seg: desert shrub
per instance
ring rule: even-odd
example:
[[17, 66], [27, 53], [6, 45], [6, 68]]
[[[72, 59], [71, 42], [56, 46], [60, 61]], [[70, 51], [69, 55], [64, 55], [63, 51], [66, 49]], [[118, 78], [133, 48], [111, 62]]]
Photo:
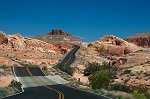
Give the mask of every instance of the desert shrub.
[[95, 72], [100, 70], [101, 68], [99, 64], [97, 63], [89, 63], [87, 67], [84, 71], [84, 75], [87, 76]]
[[4, 70], [9, 68], [9, 66], [3, 65], [1, 66], [0, 67], [0, 68], [4, 69]]
[[10, 95], [12, 95], [20, 91], [16, 88], [10, 87], [2, 87], [4, 88], [0, 88], [0, 98], [3, 97]]
[[93, 74], [89, 76], [89, 80], [90, 84], [91, 85], [93, 89], [106, 88], [108, 88], [108, 86], [110, 82], [110, 73], [106, 70], [100, 70], [102, 71], [98, 71]]
[[148, 87], [147, 89], [146, 85], [140, 84], [136, 87], [138, 89], [136, 89], [139, 93], [143, 93], [144, 94], [148, 92]]
[[61, 71], [65, 72], [70, 75], [72, 76], [74, 72], [74, 68], [69, 66], [67, 66], [61, 63], [59, 63], [56, 67], [60, 69]]
[[136, 99], [147, 99], [145, 95], [144, 94], [133, 92], [135, 93], [132, 93], [133, 98]]
[[125, 74], [128, 74], [132, 72], [130, 71], [132, 70], [126, 69], [122, 72]]
[[110, 66], [106, 64], [102, 64], [102, 65], [98, 63], [89, 63], [87, 67], [84, 71], [84, 76], [90, 76], [88, 75], [92, 74], [97, 71], [104, 70], [108, 69], [109, 67]]
[[65, 49], [61, 49], [61, 53], [63, 54], [67, 53], [67, 50]]
[[146, 92], [148, 93], [145, 93], [145, 96], [148, 98], [146, 99], [150, 99], [150, 92]]
[[7, 89], [5, 88], [0, 88], [0, 97], [3, 97], [7, 95]]
[[42, 71], [43, 70], [47, 71], [48, 70], [47, 66], [43, 66], [45, 67], [42, 67]]
[[73, 68], [69, 66], [65, 66], [62, 70], [72, 76], [74, 72], [74, 68]]
[[145, 86], [147, 85], [141, 84], [137, 85], [139, 86], [131, 86], [133, 90], [137, 91], [136, 92], [144, 94], [148, 97], [150, 97], [150, 91], [148, 87]]
[[9, 87], [17, 88], [19, 91], [22, 91], [22, 84], [19, 82], [14, 80], [13, 79], [9, 85]]
[[129, 87], [122, 84], [118, 84], [120, 83], [112, 85], [111, 89], [112, 87], [112, 91], [113, 90], [121, 91], [129, 93], [133, 91], [129, 88]]

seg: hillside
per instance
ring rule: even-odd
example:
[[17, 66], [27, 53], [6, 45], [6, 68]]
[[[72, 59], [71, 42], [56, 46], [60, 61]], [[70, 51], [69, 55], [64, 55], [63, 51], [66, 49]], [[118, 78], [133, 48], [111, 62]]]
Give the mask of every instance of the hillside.
[[64, 30], [54, 30], [56, 29], [53, 30], [50, 32], [44, 35], [40, 35], [33, 37], [33, 38], [41, 40], [49, 43], [58, 44], [62, 43], [63, 44], [80, 44], [82, 41], [78, 38], [74, 36], [72, 36], [68, 33], [63, 31]]
[[[149, 77], [146, 75], [149, 75], [150, 67], [149, 69], [150, 63], [150, 50], [145, 48], [140, 47], [135, 44], [128, 42], [120, 38], [113, 35], [107, 35], [93, 42], [87, 43], [85, 43], [81, 41], [75, 37], [72, 36], [68, 33], [61, 30], [52, 30], [52, 31], [45, 35], [38, 36], [31, 38], [24, 37], [20, 34], [8, 35], [5, 33], [0, 33], [0, 65], [3, 66], [19, 66], [26, 65], [26, 63], [28, 67], [29, 63], [32, 66], [37, 65], [42, 67], [47, 66], [50, 71], [50, 74], [53, 74], [53, 69], [54, 64], [58, 63], [61, 58], [65, 53], [70, 51], [73, 45], [71, 44], [76, 44], [80, 45], [81, 48], [79, 50], [76, 54], [76, 61], [70, 66], [75, 68], [75, 71], [73, 75], [74, 78], [78, 79], [80, 78], [81, 83], [89, 84], [88, 77], [89, 76], [84, 76], [84, 71], [87, 67], [89, 63], [96, 63], [101, 64], [105, 63], [112, 67], [116, 67], [119, 68], [119, 71], [116, 71], [116, 77], [114, 78], [112, 83], [120, 83], [131, 86], [138, 86], [139, 83], [148, 86], [150, 85], [149, 81]], [[2, 68], [0, 68], [0, 72], [2, 76], [0, 76], [1, 81], [0, 82], [1, 83], [7, 81], [6, 85], [7, 84], [11, 81], [9, 81], [5, 78], [13, 78], [11, 70], [5, 70]], [[129, 74], [125, 73], [128, 69], [130, 72]], [[56, 72], [58, 72], [57, 69]]]
[[0, 50], [1, 48], [0, 53], [0, 57], [10, 58], [25, 59], [52, 59], [56, 61], [56, 60], [58, 61], [63, 54], [62, 51], [64, 50], [69, 51], [67, 50], [71, 49], [72, 45], [64, 46], [60, 44], [58, 45], [56, 45], [44, 42], [36, 39], [23, 37], [22, 35], [18, 34], [11, 35], [7, 35], [3, 33], [0, 33]]
[[130, 43], [129, 43], [126, 41], [118, 37], [112, 35], [108, 35], [106, 36], [105, 36], [101, 38], [100, 39], [90, 43], [87, 46], [86, 51], [89, 55], [91, 52], [91, 54], [95, 53], [100, 56], [120, 56], [128, 54], [132, 52], [134, 52], [140, 49], [141, 49], [141, 48], [134, 44]]
[[[77, 58], [76, 62], [71, 65], [76, 68], [76, 71], [74, 75], [75, 78], [80, 78], [81, 81], [85, 83], [88, 83], [88, 77], [84, 76], [84, 69], [87, 68], [88, 64], [91, 63], [97, 63], [101, 64], [106, 63], [113, 67], [115, 67], [119, 68], [119, 71], [115, 72], [117, 73], [117, 78], [116, 80], [115, 78], [113, 83], [120, 83], [124, 84], [124, 83], [128, 78], [128, 82], [125, 84], [128, 85], [137, 86], [139, 83], [144, 84], [148, 86], [150, 83], [146, 80], [148, 80], [148, 76], [143, 75], [146, 74], [150, 71], [149, 65], [150, 66], [148, 62], [150, 61], [150, 50], [146, 49], [144, 49], [132, 43], [130, 43], [118, 37], [111, 35], [107, 35], [95, 41], [81, 47], [81, 48], [77, 54]], [[126, 71], [126, 68], [130, 69], [131, 71], [135, 76], [129, 76], [123, 72]], [[141, 79], [135, 79], [138, 77], [138, 73], [141, 71], [143, 72], [139, 75]], [[136, 72], [137, 71], [139, 72]], [[135, 83], [132, 83], [133, 82]]]
[[150, 47], [150, 33], [141, 33], [137, 34], [133, 36], [129, 37], [125, 39], [127, 41], [135, 44], [142, 47]]

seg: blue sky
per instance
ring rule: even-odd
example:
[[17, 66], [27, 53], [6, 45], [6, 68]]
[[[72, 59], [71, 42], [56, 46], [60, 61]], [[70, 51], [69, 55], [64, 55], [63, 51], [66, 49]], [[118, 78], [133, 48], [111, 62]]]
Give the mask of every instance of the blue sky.
[[150, 32], [150, 0], [0, 0], [0, 30], [10, 34], [18, 32], [25, 36], [32, 36], [41, 34], [45, 34], [53, 29], [61, 29], [73, 35], [80, 37], [85, 41], [92, 41], [97, 39], [104, 35], [111, 34], [124, 38], [137, 33], [138, 32]]

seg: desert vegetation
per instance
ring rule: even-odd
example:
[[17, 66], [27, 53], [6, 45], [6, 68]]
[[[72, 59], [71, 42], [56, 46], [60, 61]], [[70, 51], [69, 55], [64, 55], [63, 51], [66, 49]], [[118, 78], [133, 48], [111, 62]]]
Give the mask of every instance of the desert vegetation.
[[69, 66], [67, 66], [61, 63], [60, 63], [58, 64], [57, 64], [56, 68], [58, 68], [62, 71], [67, 73], [68, 74], [72, 76], [74, 72], [74, 68]]
[[[131, 87], [133, 86], [128, 86], [122, 83], [114, 83], [113, 81], [113, 77], [114, 79], [117, 73], [115, 73], [118, 69], [114, 67], [111, 67], [107, 64], [103, 64], [101, 65], [97, 63], [90, 63], [84, 71], [85, 76], [88, 76], [89, 82], [90, 85], [93, 90], [94, 93], [103, 94], [108, 95], [106, 96], [110, 96], [114, 98], [121, 99], [149, 99], [150, 95], [149, 90], [145, 85], [139, 84], [136, 88], [135, 86]], [[132, 70], [126, 69], [122, 72], [125, 74], [130, 74]]]
[[22, 88], [22, 84], [20, 82], [13, 80], [12, 80], [10, 84], [6, 87], [0, 87], [0, 98], [11, 95], [15, 94], [19, 92], [23, 91]]

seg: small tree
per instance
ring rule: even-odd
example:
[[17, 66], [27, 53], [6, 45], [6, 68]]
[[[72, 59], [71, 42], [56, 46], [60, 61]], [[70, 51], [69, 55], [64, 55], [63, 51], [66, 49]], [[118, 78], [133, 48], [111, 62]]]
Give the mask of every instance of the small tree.
[[9, 85], [9, 87], [13, 87], [16, 88], [20, 91], [22, 91], [22, 84], [19, 82], [14, 80], [13, 79]]
[[89, 76], [90, 85], [91, 85], [93, 89], [106, 88], [107, 89], [109, 85], [110, 81], [110, 73], [106, 70], [100, 70], [102, 71], [98, 71], [93, 74], [94, 75]]
[[111, 69], [109, 65], [105, 63], [102, 64], [102, 65], [98, 63], [94, 63], [96, 62], [92, 63], [89, 63], [87, 67], [84, 71], [84, 76], [89, 76], [91, 74], [95, 73], [96, 71], [105, 70], [110, 70]]
[[88, 76], [93, 73], [100, 70], [101, 68], [99, 64], [97, 63], [89, 63], [88, 66], [84, 71], [84, 76]]

